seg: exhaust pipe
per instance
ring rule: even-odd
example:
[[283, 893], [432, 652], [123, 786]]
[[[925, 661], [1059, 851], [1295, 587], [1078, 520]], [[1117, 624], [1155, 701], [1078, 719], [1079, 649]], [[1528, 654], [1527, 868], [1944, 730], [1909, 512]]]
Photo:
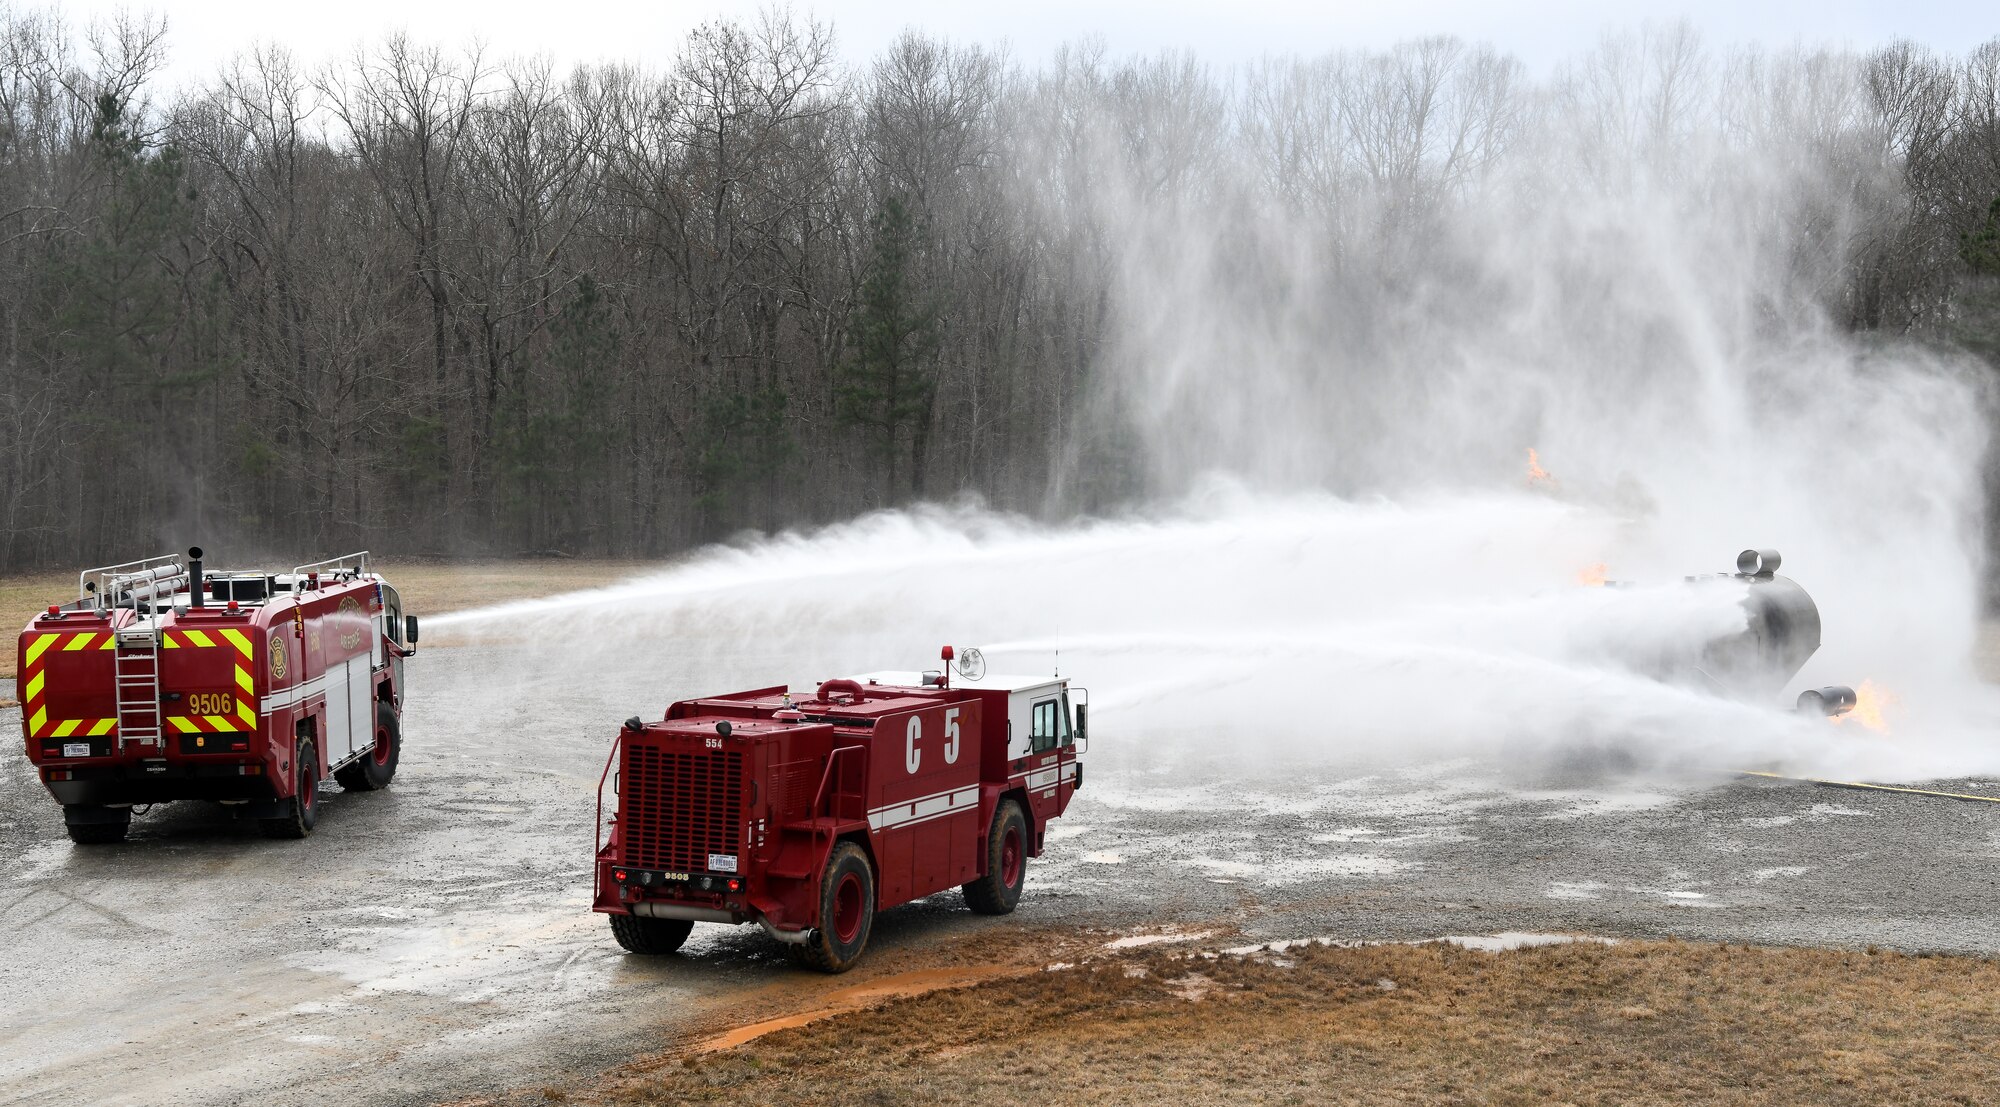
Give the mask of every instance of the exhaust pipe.
[[196, 546], [188, 549], [188, 572], [190, 580], [190, 606], [194, 608], [205, 608], [205, 587], [203, 567], [203, 549]]

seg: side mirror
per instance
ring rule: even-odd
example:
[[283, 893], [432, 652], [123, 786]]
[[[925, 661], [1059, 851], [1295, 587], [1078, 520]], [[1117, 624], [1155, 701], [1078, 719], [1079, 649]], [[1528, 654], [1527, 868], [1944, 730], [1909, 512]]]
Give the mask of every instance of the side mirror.
[[1086, 703], [1075, 706], [1075, 727], [1076, 737], [1080, 740], [1087, 741], [1088, 731], [1087, 721], [1088, 715], [1088, 707]]
[[408, 644], [413, 645], [417, 644], [419, 636], [419, 626], [417, 616], [405, 616], [405, 637]]

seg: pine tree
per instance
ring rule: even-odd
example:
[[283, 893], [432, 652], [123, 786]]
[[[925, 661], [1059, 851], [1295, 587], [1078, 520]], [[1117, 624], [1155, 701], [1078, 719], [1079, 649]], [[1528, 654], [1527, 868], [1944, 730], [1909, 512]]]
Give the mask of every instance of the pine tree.
[[1996, 196], [1981, 227], [1975, 231], [1961, 235], [1961, 256], [1968, 266], [1974, 273], [1984, 276], [2000, 276], [2000, 198]]
[[912, 273], [919, 233], [902, 199], [890, 196], [872, 222], [874, 246], [851, 327], [853, 351], [837, 376], [838, 415], [848, 424], [865, 429], [874, 440], [873, 450], [882, 466], [881, 502], [894, 503], [899, 497], [901, 449], [898, 445], [906, 430], [911, 432], [910, 466], [914, 488], [921, 425], [929, 419], [936, 385], [935, 355], [938, 347], [938, 311], [916, 288]]
[[738, 492], [747, 489], [762, 491], [760, 499], [767, 511], [776, 503], [779, 478], [798, 451], [787, 425], [788, 398], [781, 388], [761, 388], [744, 393], [715, 397], [704, 404], [703, 441], [697, 464], [699, 487], [695, 505], [706, 537], [716, 540], [743, 525], [774, 525], [781, 521], [773, 517], [757, 519], [746, 516]]
[[552, 539], [574, 553], [587, 546], [590, 523], [580, 512], [575, 493], [600, 479], [607, 456], [606, 422], [609, 367], [616, 364], [623, 340], [600, 287], [587, 275], [579, 279], [574, 293], [550, 325], [547, 358], [538, 371], [517, 375], [508, 386], [496, 415], [496, 443], [501, 501], [520, 540]]

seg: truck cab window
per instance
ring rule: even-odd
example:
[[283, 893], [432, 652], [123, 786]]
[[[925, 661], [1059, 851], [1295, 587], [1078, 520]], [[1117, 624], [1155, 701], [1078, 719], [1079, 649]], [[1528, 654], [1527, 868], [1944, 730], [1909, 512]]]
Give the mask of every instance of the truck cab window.
[[1060, 745], [1066, 747], [1070, 746], [1074, 743], [1075, 735], [1072, 720], [1071, 706], [1068, 696], [1065, 692], [1060, 702], [1059, 723]]
[[1032, 712], [1031, 752], [1043, 752], [1059, 744], [1061, 734], [1061, 725], [1059, 721], [1059, 703], [1055, 698], [1034, 703]]
[[399, 593], [384, 583], [380, 587], [384, 611], [384, 630], [390, 640], [399, 645], [406, 645], [403, 640], [404, 632]]

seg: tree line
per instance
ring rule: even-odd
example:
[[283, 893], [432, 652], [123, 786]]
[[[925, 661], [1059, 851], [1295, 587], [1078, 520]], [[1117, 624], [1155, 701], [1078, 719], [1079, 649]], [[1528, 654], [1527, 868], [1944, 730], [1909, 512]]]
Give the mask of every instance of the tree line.
[[[1257, 287], [1269, 226], [1325, 248], [1314, 263], [1408, 277], [1441, 256], [1440, 221], [1562, 118], [1659, 134], [1729, 120], [1722, 84], [1749, 84], [1847, 187], [1837, 204], [1786, 224], [1824, 314], [1844, 328], [1989, 342], [1963, 328], [1966, 300], [2000, 276], [2000, 39], [1958, 58], [1901, 43], [1870, 52], [1709, 57], [1687, 33], [1656, 35], [1536, 81], [1507, 55], [1443, 38], [1218, 72], [1183, 54], [1127, 60], [1085, 43], [1028, 66], [996, 50], [908, 34], [865, 63], [843, 63], [830, 28], [789, 12], [697, 28], [661, 67], [500, 59], [389, 36], [326, 68], [258, 48], [193, 87], [158, 88], [171, 36], [158, 16], [76, 29], [53, 13], [0, 7], [0, 569], [117, 559], [192, 540], [244, 550], [658, 555], [704, 541], [966, 493], [1030, 515], [1104, 509], [1156, 491], [1159, 476], [1124, 409], [1143, 401], [1117, 362], [1119, 329], [1132, 327], [1133, 210], [1248, 242], [1205, 263]], [[1621, 107], [1585, 117], [1563, 99], [1579, 95]]]

